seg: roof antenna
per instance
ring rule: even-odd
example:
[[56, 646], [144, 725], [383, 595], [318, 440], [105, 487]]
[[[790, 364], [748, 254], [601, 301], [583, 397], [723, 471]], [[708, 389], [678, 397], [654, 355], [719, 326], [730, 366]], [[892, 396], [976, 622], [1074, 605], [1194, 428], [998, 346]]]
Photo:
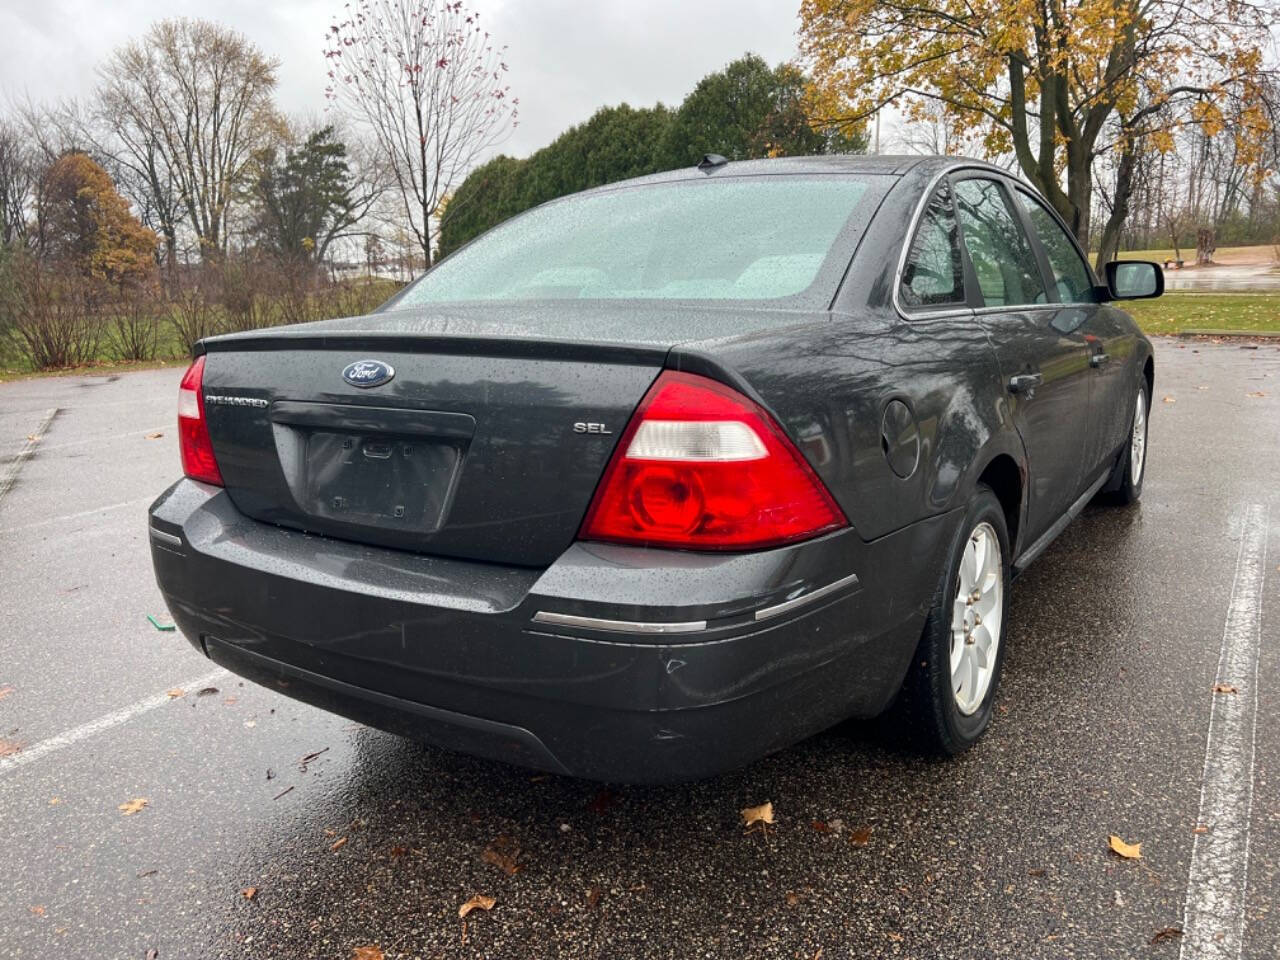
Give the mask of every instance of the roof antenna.
[[708, 173], [728, 163], [727, 158], [721, 155], [712, 153], [708, 153], [703, 156], [696, 166], [701, 172]]

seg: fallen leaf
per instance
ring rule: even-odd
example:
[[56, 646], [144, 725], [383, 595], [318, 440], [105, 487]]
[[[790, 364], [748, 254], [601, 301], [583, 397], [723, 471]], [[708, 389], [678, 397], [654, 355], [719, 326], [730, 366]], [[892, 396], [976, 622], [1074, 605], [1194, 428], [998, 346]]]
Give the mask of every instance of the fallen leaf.
[[391, 857], [396, 858], [402, 858], [408, 854], [408, 849], [405, 847], [400, 845], [396, 845], [391, 848], [390, 853]]
[[15, 692], [15, 689], [12, 685], [6, 684], [4, 685], [0, 685], [0, 700]]
[[763, 825], [773, 825], [775, 821], [773, 807], [771, 801], [758, 806], [745, 808], [740, 811], [745, 827], [750, 828], [757, 823]]
[[202, 688], [196, 692], [196, 697], [204, 697], [218, 694], [219, 689], [211, 686], [209, 687]]
[[588, 908], [595, 909], [598, 905], [602, 895], [602, 891], [600, 887], [593, 885], [586, 891], [586, 900]]
[[517, 861], [521, 848], [509, 837], [503, 836], [498, 838], [482, 852], [482, 861], [496, 867], [508, 876], [512, 876], [522, 868]]
[[458, 914], [459, 918], [464, 918], [475, 909], [479, 908], [487, 912], [491, 910], [496, 902], [495, 898], [481, 894], [477, 894], [459, 907]]
[[788, 892], [785, 896], [786, 901], [788, 906], [793, 907], [797, 906], [800, 902], [800, 898], [798, 894], [794, 892]]
[[1183, 932], [1181, 928], [1177, 927], [1168, 927], [1159, 931], [1150, 939], [1151, 945], [1176, 940], [1183, 936]]
[[335, 852], [347, 844], [348, 840], [347, 836], [343, 836], [338, 839], [332, 844], [330, 849]]
[[247, 900], [253, 900], [256, 896], [259, 888], [251, 886], [244, 888], [241, 892], [243, 897]]
[[368, 945], [364, 946], [358, 946], [354, 948], [352, 960], [383, 960], [384, 955], [381, 949], [375, 945]]
[[46, 912], [46, 907], [42, 905], [30, 906], [28, 911], [37, 916], [43, 916]]
[[1246, 396], [1252, 398], [1264, 398], [1268, 395], [1263, 391], [1259, 391], [1261, 390], [1247, 393]]
[[119, 805], [118, 808], [124, 815], [129, 816], [138, 813], [144, 808], [148, 806], [149, 801], [145, 798], [136, 798]]
[[813, 820], [810, 825], [815, 832], [825, 833], [830, 831], [830, 827], [826, 822], [818, 820]]
[[1170, 396], [1163, 397], [1163, 402], [1171, 404], [1176, 402], [1174, 397]]
[[1116, 835], [1109, 835], [1109, 845], [1111, 850], [1123, 858], [1128, 859], [1141, 859], [1141, 843], [1129, 844], [1124, 841]]
[[169, 698], [174, 699], [185, 696], [185, 690], [181, 688], [174, 688], [166, 691], [166, 694]]
[[1028, 871], [1028, 875], [1032, 877], [1042, 877], [1046, 875], [1046, 870], [1043, 868], [1033, 868]]
[[22, 748], [22, 744], [16, 741], [0, 739], [0, 757], [5, 757], [19, 752]]
[[146, 435], [146, 439], [155, 439], [160, 438], [164, 436], [163, 432], [154, 432]]
[[1213, 693], [1226, 694], [1236, 694], [1239, 692], [1237, 687], [1235, 685], [1227, 683], [1216, 683], [1213, 689]]
[[855, 846], [865, 846], [869, 843], [872, 833], [872, 828], [868, 826], [859, 828], [853, 831], [850, 836], [850, 843]]

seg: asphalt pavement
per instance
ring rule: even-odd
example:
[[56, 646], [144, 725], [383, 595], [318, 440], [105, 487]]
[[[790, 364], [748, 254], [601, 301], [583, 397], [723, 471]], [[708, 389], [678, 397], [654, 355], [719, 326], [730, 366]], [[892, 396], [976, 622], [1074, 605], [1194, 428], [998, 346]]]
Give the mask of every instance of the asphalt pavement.
[[[151, 575], [145, 508], [179, 474], [174, 422], [178, 369], [0, 384], [0, 958], [313, 958], [392, 957], [753, 958], [1273, 958], [1280, 954], [1280, 434], [1280, 346], [1159, 341], [1145, 496], [1136, 508], [1091, 506], [1014, 586], [1006, 665], [993, 728], [977, 748], [953, 762], [923, 759], [901, 746], [889, 724], [848, 724], [714, 781], [665, 788], [603, 787], [442, 752], [326, 714], [221, 673], [177, 635], [151, 626], [170, 622]], [[744, 831], [740, 810], [771, 801], [773, 826]], [[1109, 835], [1141, 845], [1139, 860], [1109, 849]], [[459, 907], [477, 894], [495, 901], [460, 920]]]

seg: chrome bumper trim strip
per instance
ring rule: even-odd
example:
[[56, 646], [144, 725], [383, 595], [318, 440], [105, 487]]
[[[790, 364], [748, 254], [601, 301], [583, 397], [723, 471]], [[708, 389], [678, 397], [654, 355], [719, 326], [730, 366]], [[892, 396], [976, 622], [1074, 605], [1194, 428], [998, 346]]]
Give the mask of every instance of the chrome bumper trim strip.
[[757, 610], [754, 616], [756, 621], [766, 620], [786, 613], [829, 595], [845, 587], [858, 584], [859, 578], [855, 573], [807, 593], [775, 605]]

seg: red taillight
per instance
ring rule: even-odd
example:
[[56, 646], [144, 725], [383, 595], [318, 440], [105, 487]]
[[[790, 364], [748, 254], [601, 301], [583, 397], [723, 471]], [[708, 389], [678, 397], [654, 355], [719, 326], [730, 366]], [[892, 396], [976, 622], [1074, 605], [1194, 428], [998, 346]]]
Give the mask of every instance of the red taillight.
[[222, 487], [223, 481], [214, 454], [205, 417], [202, 383], [205, 355], [200, 355], [192, 364], [186, 372], [180, 384], [178, 408], [178, 427], [181, 457], [184, 472], [188, 477]]
[[704, 550], [741, 550], [761, 548], [810, 538], [848, 524], [845, 516], [817, 476], [768, 413], [747, 398], [721, 383], [696, 375], [667, 371], [653, 384], [622, 436], [583, 523], [580, 538]]

